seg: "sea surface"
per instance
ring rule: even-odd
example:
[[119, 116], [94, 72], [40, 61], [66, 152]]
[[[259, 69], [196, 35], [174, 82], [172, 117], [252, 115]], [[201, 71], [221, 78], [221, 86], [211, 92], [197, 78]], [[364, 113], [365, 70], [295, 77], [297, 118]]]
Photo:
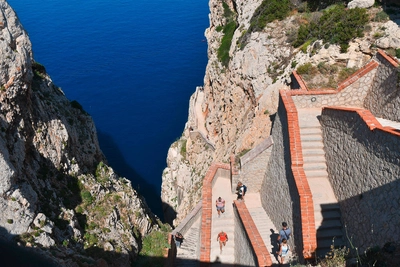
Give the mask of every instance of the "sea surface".
[[94, 119], [97, 129], [101, 148], [111, 165], [118, 174], [131, 180], [134, 188], [144, 195], [153, 212], [162, 218], [160, 197], [162, 172], [166, 165], [166, 159], [169, 146], [180, 137], [187, 119], [189, 98], [197, 86], [202, 86], [207, 60], [207, 44], [203, 33], [209, 25], [208, 14], [208, 0], [130, 0], [43, 0], [39, 1], [9, 0], [31, 39], [35, 61], [43, 64], [55, 84], [62, 89], [69, 100], [77, 100]]

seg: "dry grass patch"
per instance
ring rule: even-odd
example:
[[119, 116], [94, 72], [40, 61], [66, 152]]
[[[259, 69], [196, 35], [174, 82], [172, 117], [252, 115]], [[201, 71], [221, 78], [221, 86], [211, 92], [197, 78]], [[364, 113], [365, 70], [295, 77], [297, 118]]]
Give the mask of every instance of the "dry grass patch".
[[358, 70], [358, 68], [347, 68], [345, 63], [336, 63], [332, 65], [322, 62], [315, 66], [310, 63], [307, 63], [299, 66], [297, 69], [297, 73], [300, 74], [307, 86], [311, 90], [328, 89], [337, 88], [338, 85]]

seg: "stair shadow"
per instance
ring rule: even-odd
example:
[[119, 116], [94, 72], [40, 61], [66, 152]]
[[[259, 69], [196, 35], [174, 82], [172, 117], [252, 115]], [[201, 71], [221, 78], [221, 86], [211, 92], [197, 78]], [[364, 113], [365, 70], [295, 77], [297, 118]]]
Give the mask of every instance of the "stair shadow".
[[317, 239], [317, 257], [324, 258], [326, 254], [332, 249], [332, 245], [335, 248], [340, 248], [344, 246], [345, 242], [343, 232], [343, 226], [341, 220], [341, 216], [340, 207], [338, 203], [331, 203], [327, 204], [320, 204], [321, 208], [322, 222], [318, 228], [316, 233]]

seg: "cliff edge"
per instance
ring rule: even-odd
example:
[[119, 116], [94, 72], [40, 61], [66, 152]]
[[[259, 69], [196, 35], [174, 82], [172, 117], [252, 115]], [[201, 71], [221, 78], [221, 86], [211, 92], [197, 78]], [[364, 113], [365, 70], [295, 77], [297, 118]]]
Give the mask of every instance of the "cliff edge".
[[97, 264], [101, 263], [105, 266], [128, 266], [136, 258], [141, 245], [142, 238], [154, 229], [158, 228], [158, 220], [148, 207], [145, 201], [132, 187], [129, 180], [117, 176], [110, 167], [106, 165], [106, 160], [99, 147], [95, 126], [91, 118], [78, 102], [68, 100], [61, 89], [56, 86], [46, 72], [45, 67], [34, 61], [30, 40], [12, 8], [3, 0], [0, 5], [0, 175], [0, 238], [23, 247], [29, 247], [31, 251], [38, 252], [58, 266], [77, 266], [83, 263]]

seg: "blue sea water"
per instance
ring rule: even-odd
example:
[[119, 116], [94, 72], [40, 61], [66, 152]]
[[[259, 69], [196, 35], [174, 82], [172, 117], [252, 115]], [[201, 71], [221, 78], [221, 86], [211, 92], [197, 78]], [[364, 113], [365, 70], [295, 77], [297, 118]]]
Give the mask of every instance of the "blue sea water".
[[153, 211], [162, 218], [160, 195], [162, 170], [166, 167], [167, 149], [181, 134], [187, 118], [189, 97], [198, 85], [202, 85], [207, 61], [207, 44], [203, 33], [208, 26], [208, 0], [137, 0], [133, 1], [123, 0], [44, 0], [40, 1], [8, 0], [31, 38], [35, 60], [45, 66], [54, 83], [62, 89], [70, 100], [77, 100], [94, 119], [99, 137], [100, 145], [110, 164], [119, 174], [131, 180], [133, 185], [146, 199]]

